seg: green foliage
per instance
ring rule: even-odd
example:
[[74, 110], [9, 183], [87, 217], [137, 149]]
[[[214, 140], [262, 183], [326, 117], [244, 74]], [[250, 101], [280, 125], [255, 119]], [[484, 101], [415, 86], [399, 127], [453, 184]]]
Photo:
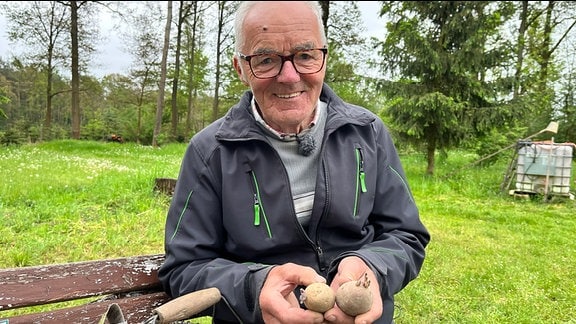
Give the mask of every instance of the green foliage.
[[[122, 124], [118, 125], [118, 129], [117, 133], [122, 135], [126, 140], [131, 141], [139, 140], [141, 144], [148, 145], [152, 143], [155, 113], [156, 107], [154, 103], [150, 102], [140, 107], [129, 106], [119, 112], [117, 118], [122, 121]], [[140, 127], [138, 127], [138, 119], [141, 123]], [[138, 113], [140, 113], [140, 118], [139, 120]]]
[[418, 141], [424, 138], [433, 139], [437, 139], [439, 143], [445, 144], [440, 147], [450, 147], [450, 140], [454, 137], [463, 133], [462, 116], [462, 104], [454, 101], [452, 98], [438, 92], [426, 93], [419, 96], [405, 97], [398, 97], [388, 102], [389, 106], [384, 111], [385, 114], [389, 114], [395, 121], [395, 125], [396, 130], [403, 134], [407, 135], [407, 140], [413, 139]]
[[[557, 142], [576, 142], [576, 100], [573, 99], [576, 97], [576, 86], [572, 82], [564, 81], [562, 87], [565, 93], [561, 102], [557, 107], [554, 120], [559, 122], [559, 131], [555, 138]], [[576, 72], [571, 69], [570, 68], [566, 74], [566, 80], [573, 80], [576, 76]]]
[[[471, 145], [465, 146], [463, 148], [474, 152], [478, 155], [478, 159], [482, 159], [481, 164], [486, 165], [494, 163], [505, 158], [510, 158], [516, 148], [514, 143], [527, 136], [522, 136], [517, 134], [523, 134], [522, 129], [512, 129], [508, 131], [492, 131], [476, 141], [472, 142]], [[494, 154], [500, 150], [504, 150], [501, 154]], [[510, 147], [510, 150], [505, 150], [506, 147]], [[489, 155], [495, 155], [488, 158]]]
[[[0, 88], [0, 104], [9, 103], [11, 99], [4, 94], [6, 91], [1, 85]], [[8, 118], [3, 110], [0, 107], [0, 117]]]
[[[385, 72], [397, 79], [381, 86], [390, 100], [388, 109], [383, 112], [395, 121], [395, 130], [414, 143], [423, 142], [427, 144], [426, 151], [432, 156], [437, 149], [444, 150], [456, 147], [467, 139], [477, 137], [512, 120], [507, 115], [497, 114], [500, 110], [494, 109], [501, 103], [493, 99], [506, 95], [508, 89], [496, 86], [503, 83], [500, 76], [503, 68], [511, 64], [508, 43], [498, 40], [498, 32], [506, 18], [512, 13], [508, 4], [503, 3], [492, 7], [489, 2], [436, 1], [432, 2], [385, 2], [382, 13], [391, 19], [387, 26], [389, 33], [379, 47]], [[428, 171], [433, 172], [433, 167], [429, 163]]]
[[28, 121], [20, 119], [10, 125], [10, 127], [6, 127], [5, 131], [0, 136], [0, 144], [22, 144], [28, 142], [32, 142], [37, 140], [39, 135], [39, 127], [33, 124]]
[[106, 126], [103, 119], [92, 119], [85, 125], [83, 125], [82, 132], [82, 138], [92, 140], [105, 138], [106, 135], [111, 133], [106, 131]]
[[374, 89], [374, 85], [369, 77], [365, 76], [363, 72], [364, 65], [370, 56], [366, 54], [374, 51], [368, 45], [367, 41], [362, 35], [365, 27], [358, 23], [361, 19], [361, 15], [357, 3], [353, 2], [331, 2], [327, 34], [329, 45], [325, 82], [346, 101], [358, 105], [365, 107], [377, 113], [382, 108], [379, 104], [379, 95]]
[[[556, 141], [576, 142], [576, 121], [573, 65], [569, 40], [573, 35], [563, 22], [571, 22], [574, 4], [570, 2], [527, 2], [528, 24], [525, 34], [519, 35], [517, 17], [521, 18], [523, 2], [463, 1], [381, 1], [383, 22], [388, 24], [376, 46], [367, 42], [357, 2], [330, 2], [328, 29], [329, 58], [327, 64], [326, 82], [347, 101], [366, 107], [379, 114], [391, 129], [399, 148], [429, 152], [431, 158], [449, 153], [454, 148], [473, 150], [480, 156], [543, 128], [552, 120], [560, 122]], [[12, 57], [10, 62], [0, 61], [0, 143], [22, 143], [71, 137], [70, 81], [67, 76], [69, 60], [64, 51], [68, 38], [65, 8], [57, 2], [21, 3], [2, 4], [7, 22], [7, 34], [19, 40], [17, 45], [25, 47], [24, 54]], [[121, 36], [125, 50], [133, 56], [129, 75], [110, 74], [99, 80], [83, 70], [81, 74], [81, 135], [82, 139], [99, 140], [111, 134], [119, 134], [126, 140], [143, 144], [151, 144], [155, 117], [162, 31], [163, 7], [148, 1], [138, 12], [125, 11]], [[186, 140], [213, 120], [215, 65], [214, 29], [219, 19], [212, 19], [217, 2], [188, 2], [191, 6], [182, 30], [180, 72], [177, 90], [178, 124], [174, 135], [170, 108], [164, 110], [162, 130], [161, 138], [164, 143]], [[246, 89], [236, 76], [231, 64], [232, 46], [222, 55], [217, 117], [223, 115], [238, 99]], [[37, 41], [44, 33], [30, 33], [39, 21], [47, 22], [53, 13], [58, 32], [51, 90], [48, 94], [47, 38]], [[88, 22], [95, 11], [86, 11], [80, 20], [88, 27], [97, 26]], [[83, 44], [88, 51], [97, 43], [83, 34]], [[174, 75], [174, 62], [169, 62], [168, 75]], [[91, 58], [84, 52], [80, 52], [81, 63]], [[167, 86], [165, 98], [171, 98], [172, 87]], [[222, 3], [232, 9], [236, 2]], [[52, 102], [49, 120], [48, 97]], [[366, 69], [367, 61], [376, 64]], [[231, 26], [228, 19], [225, 29]], [[118, 5], [127, 6], [122, 0]]]
[[326, 77], [326, 83], [344, 100], [350, 103], [365, 107], [375, 112], [382, 108], [378, 106], [378, 94], [371, 90], [371, 85], [369, 79], [363, 77], [355, 73], [356, 67], [345, 60], [345, 56], [341, 52], [346, 52], [341, 50], [330, 50], [330, 57]]

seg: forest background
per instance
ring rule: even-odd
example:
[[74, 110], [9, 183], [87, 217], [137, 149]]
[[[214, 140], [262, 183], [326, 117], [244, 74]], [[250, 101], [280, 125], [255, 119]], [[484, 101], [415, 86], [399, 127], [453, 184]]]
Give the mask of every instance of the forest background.
[[[380, 1], [378, 8], [384, 26], [380, 37], [366, 37], [357, 1], [320, 1], [323, 8], [329, 49], [326, 82], [347, 101], [364, 106], [378, 114], [390, 126], [400, 150], [415, 150], [427, 155], [426, 173], [433, 175], [437, 156], [446, 156], [451, 149], [469, 150], [481, 156], [497, 150], [546, 127], [551, 120], [559, 123], [559, 130], [553, 139], [557, 142], [570, 142], [576, 139], [574, 29], [576, 22], [576, 1]], [[1, 2], [0, 8], [6, 20], [6, 32], [10, 41], [25, 50], [19, 55], [0, 59], [0, 144], [15, 144], [64, 139], [107, 140], [114, 133], [126, 141], [155, 146], [185, 141], [209, 123], [224, 115], [246, 89], [239, 81], [230, 63], [233, 52], [233, 16], [239, 1], [130, 2], [60, 1], [25, 2]], [[115, 29], [132, 61], [128, 73], [113, 73], [98, 77], [88, 70], [102, 35], [97, 20], [103, 11], [118, 23]]]

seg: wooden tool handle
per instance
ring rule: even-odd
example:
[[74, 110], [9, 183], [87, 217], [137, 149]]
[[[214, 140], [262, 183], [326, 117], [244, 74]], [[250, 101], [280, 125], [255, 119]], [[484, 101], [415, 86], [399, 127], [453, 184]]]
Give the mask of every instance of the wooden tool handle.
[[192, 292], [174, 299], [156, 308], [154, 311], [158, 316], [157, 323], [162, 324], [170, 323], [176, 321], [185, 320], [215, 304], [222, 298], [218, 288], [213, 287]]

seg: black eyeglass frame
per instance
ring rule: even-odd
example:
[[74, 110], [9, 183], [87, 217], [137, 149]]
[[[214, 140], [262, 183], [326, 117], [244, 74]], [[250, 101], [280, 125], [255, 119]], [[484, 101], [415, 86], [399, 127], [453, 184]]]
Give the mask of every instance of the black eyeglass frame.
[[[237, 53], [239, 58], [248, 62], [251, 71], [255, 78], [262, 79], [269, 79], [277, 77], [281, 73], [283, 66], [286, 61], [290, 61], [294, 67], [295, 70], [300, 74], [306, 75], [318, 73], [324, 67], [325, 63], [326, 55], [328, 52], [328, 47], [323, 47], [321, 48], [315, 48], [299, 50], [292, 54], [288, 55], [284, 55], [274, 54], [281, 58], [281, 63], [280, 68], [277, 74], [273, 76], [267, 77], [260, 77], [255, 74], [252, 68], [251, 61], [252, 58], [257, 56], [266, 55], [266, 53], [257, 54], [249, 55], [245, 55], [239, 52]], [[322, 64], [319, 69], [315, 72], [308, 72], [304, 73], [300, 72], [294, 63], [293, 58], [300, 52], [312, 51], [314, 50], [320, 50], [323, 54], [322, 60]]]

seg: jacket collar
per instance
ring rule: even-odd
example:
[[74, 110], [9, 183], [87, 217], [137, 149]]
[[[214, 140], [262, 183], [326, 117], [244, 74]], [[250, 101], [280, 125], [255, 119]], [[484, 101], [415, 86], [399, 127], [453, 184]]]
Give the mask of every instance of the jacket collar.
[[[251, 103], [253, 96], [252, 91], [246, 91], [242, 96], [239, 102], [230, 109], [224, 117], [218, 130], [215, 135], [217, 139], [224, 140], [233, 140], [263, 138], [263, 130], [259, 127], [255, 118], [251, 111]], [[335, 129], [343, 125], [347, 124], [366, 125], [374, 121], [375, 116], [368, 111], [342, 101], [327, 84], [324, 84], [320, 97], [320, 100], [327, 103], [327, 107], [328, 115], [326, 123], [326, 131]]]

